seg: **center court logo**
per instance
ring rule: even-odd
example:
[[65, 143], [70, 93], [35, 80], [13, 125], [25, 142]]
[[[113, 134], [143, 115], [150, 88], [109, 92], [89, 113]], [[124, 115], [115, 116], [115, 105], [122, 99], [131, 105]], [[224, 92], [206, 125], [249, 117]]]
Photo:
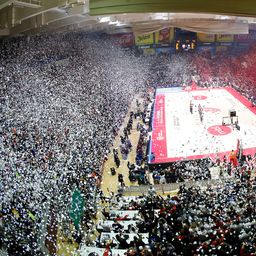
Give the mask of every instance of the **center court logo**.
[[212, 126], [207, 129], [208, 133], [209, 133], [216, 136], [221, 136], [229, 134], [232, 131], [230, 127], [226, 126], [218, 125], [214, 125], [216, 126]]
[[193, 99], [196, 100], [203, 100], [207, 99], [207, 96], [201, 95], [200, 95], [193, 96]]

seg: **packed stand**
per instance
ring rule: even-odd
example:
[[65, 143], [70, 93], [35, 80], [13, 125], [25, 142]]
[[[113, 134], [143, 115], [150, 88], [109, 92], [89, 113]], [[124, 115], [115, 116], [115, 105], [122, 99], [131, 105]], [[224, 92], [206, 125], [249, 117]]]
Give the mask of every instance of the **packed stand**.
[[[249, 255], [255, 255], [256, 251], [256, 212], [254, 206], [256, 202], [255, 192], [256, 188], [256, 180], [243, 181], [239, 180], [234, 181], [230, 181], [220, 185], [203, 187], [189, 187], [181, 186], [177, 195], [164, 197], [157, 195], [152, 186], [146, 195], [139, 197], [125, 197], [121, 195], [113, 195], [107, 199], [110, 201], [110, 207], [102, 210], [103, 219], [100, 222], [97, 228], [100, 233], [98, 240], [86, 245], [80, 251], [85, 251], [94, 248], [95, 255], [100, 251], [105, 253], [111, 251], [113, 255], [123, 255], [136, 256], [147, 255], [151, 256], [160, 255], [165, 256], [170, 255], [238, 255], [242, 256]], [[101, 248], [99, 251], [95, 248]]]
[[186, 55], [182, 54], [175, 54], [171, 55], [167, 54], [159, 54], [155, 56], [148, 56], [146, 57], [151, 64], [150, 71], [148, 75], [148, 78], [147, 82], [148, 86], [163, 87], [176, 87], [189, 86], [191, 83], [191, 76], [194, 74], [195, 70], [194, 64], [190, 61], [190, 57]]
[[218, 52], [215, 56], [211, 56], [207, 53], [203, 53], [199, 54], [197, 53], [192, 56], [191, 60], [199, 77], [197, 81], [198, 85], [202, 87], [210, 87], [231, 86], [233, 87], [247, 98], [256, 106], [256, 89], [255, 85], [256, 79], [254, 68], [256, 63], [256, 59], [255, 50], [256, 46], [252, 45], [246, 53], [235, 55], [228, 51], [224, 52]]
[[[0, 122], [0, 162], [1, 176], [0, 199], [1, 218], [3, 231], [0, 235], [2, 244], [13, 255], [40, 255], [38, 231], [42, 230], [42, 225], [46, 225], [45, 220], [45, 215], [50, 216], [48, 210], [53, 204], [60, 215], [59, 222], [63, 219], [70, 220], [68, 215], [72, 191], [77, 187], [81, 188], [87, 201], [92, 201], [95, 193], [94, 187], [99, 184], [101, 177], [101, 168], [106, 154], [111, 146], [117, 131], [122, 123], [134, 96], [143, 90], [148, 70], [144, 60], [113, 46], [110, 39], [97, 35], [86, 35], [82, 33], [65, 33], [56, 35], [28, 37], [24, 37], [7, 40], [1, 44], [0, 65], [1, 74], [0, 81], [0, 99], [1, 103]], [[47, 234], [41, 234], [42, 238]]]
[[193, 181], [206, 180], [211, 179], [211, 175], [210, 168], [211, 167], [213, 166], [213, 162], [209, 159], [202, 159], [198, 160], [197, 160], [185, 162], [186, 161], [180, 162], [176, 162], [171, 164], [166, 167], [160, 166], [162, 165], [158, 165], [151, 167], [153, 168], [152, 172], [153, 176], [154, 184], [164, 184], [180, 182], [189, 181]]

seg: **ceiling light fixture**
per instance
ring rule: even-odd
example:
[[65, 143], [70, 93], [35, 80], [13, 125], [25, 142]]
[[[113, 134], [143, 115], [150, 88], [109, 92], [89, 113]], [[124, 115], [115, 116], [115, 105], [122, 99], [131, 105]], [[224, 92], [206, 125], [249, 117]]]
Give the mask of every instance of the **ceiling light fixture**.
[[110, 17], [103, 17], [99, 19], [100, 24], [101, 23], [108, 22], [112, 21], [110, 19]]

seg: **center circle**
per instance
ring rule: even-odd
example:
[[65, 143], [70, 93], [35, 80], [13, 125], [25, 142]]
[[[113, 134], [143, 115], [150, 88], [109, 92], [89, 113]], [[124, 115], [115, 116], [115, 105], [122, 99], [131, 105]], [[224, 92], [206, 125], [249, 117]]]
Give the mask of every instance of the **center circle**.
[[196, 100], [203, 100], [207, 99], [207, 96], [201, 95], [200, 95], [193, 96], [193, 99]]
[[216, 136], [221, 136], [226, 135], [232, 132], [231, 128], [229, 126], [215, 125], [213, 126], [211, 126], [207, 129], [208, 133], [209, 133]]

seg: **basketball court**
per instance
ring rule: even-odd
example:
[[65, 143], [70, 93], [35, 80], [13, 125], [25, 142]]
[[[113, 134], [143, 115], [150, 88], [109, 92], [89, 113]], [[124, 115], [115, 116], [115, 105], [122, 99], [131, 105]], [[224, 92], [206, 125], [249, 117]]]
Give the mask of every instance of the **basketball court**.
[[[235, 90], [229, 87], [222, 88], [206, 89], [185, 90], [181, 88], [160, 88], [156, 90], [153, 118], [152, 121], [152, 131], [150, 145], [150, 154], [154, 153], [155, 159], [150, 161], [151, 164], [173, 162], [183, 160], [191, 160], [209, 157], [213, 159], [217, 156], [222, 157], [237, 149], [238, 143], [243, 149], [243, 153], [254, 155], [256, 152], [256, 108], [251, 106], [249, 101]], [[232, 117], [229, 115], [236, 115]]]

